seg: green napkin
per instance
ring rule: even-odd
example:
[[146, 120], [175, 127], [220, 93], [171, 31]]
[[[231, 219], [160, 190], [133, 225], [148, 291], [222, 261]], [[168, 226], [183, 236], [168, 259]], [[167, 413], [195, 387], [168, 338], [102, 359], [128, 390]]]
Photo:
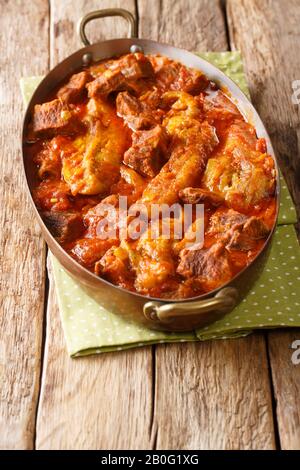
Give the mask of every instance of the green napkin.
[[[77, 282], [67, 274], [57, 260], [50, 253], [60, 313], [68, 351], [74, 357], [104, 352], [121, 350], [155, 343], [180, 342], [200, 340], [233, 338], [247, 335], [255, 329], [285, 327], [300, 327], [300, 321], [300, 252], [298, 242], [293, 225], [297, 221], [295, 208], [284, 180], [281, 175], [281, 198], [278, 225], [272, 243], [268, 259], [263, 272], [258, 274], [255, 282], [241, 303], [229, 314], [222, 319], [206, 327], [190, 333], [165, 333], [147, 329], [126, 321], [101, 307], [96, 301], [87, 295]], [[198, 54], [218, 67], [237, 83], [244, 92], [249, 96], [240, 53], [236, 52], [208, 52]], [[29, 77], [21, 79], [21, 88], [24, 101], [28, 101], [42, 77]]]

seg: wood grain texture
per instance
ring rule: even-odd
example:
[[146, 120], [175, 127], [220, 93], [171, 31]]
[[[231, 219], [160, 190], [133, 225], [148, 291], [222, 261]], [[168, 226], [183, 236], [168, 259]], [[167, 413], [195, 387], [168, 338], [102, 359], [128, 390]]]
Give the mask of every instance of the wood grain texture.
[[[252, 98], [256, 107], [268, 129], [282, 170], [286, 178], [297, 208], [299, 217], [300, 211], [300, 106], [292, 103], [292, 81], [300, 79], [300, 58], [299, 54], [300, 42], [299, 28], [300, 20], [300, 5], [298, 0], [279, 1], [253, 0], [251, 2], [239, 0], [227, 0], [227, 11], [231, 44], [233, 48], [240, 49], [243, 54], [247, 76]], [[277, 403], [277, 415], [279, 436], [282, 448], [287, 449], [299, 449], [300, 443], [300, 431], [299, 420], [300, 410], [299, 399], [300, 377], [300, 368], [291, 364], [289, 347], [294, 337], [300, 338], [300, 330], [291, 333], [283, 332], [275, 332], [269, 333], [270, 356], [274, 386], [274, 390]]]
[[298, 341], [297, 349], [299, 350], [300, 334], [300, 330], [291, 330], [293, 331], [278, 332], [269, 334], [269, 351], [272, 368], [272, 373], [274, 388], [279, 434], [281, 448], [285, 450], [300, 450], [300, 408], [299, 401], [300, 379], [300, 364], [294, 364], [292, 361], [292, 356], [295, 351], [292, 347], [294, 341]]
[[[154, 416], [152, 430], [152, 437], [158, 449], [270, 449], [275, 448], [271, 398], [264, 337], [260, 333], [254, 336], [236, 341], [190, 344], [181, 347], [177, 345], [167, 346], [157, 346], [156, 351], [156, 384]], [[190, 50], [227, 50], [226, 28], [219, 1], [207, 1], [187, 2], [183, 0], [174, 2], [138, 2], [140, 36], [164, 42], [171, 42], [179, 47], [184, 47]]]
[[[134, 449], [150, 447], [150, 428], [152, 413], [152, 360], [151, 347], [126, 352], [107, 354], [101, 356], [78, 359], [70, 359], [67, 353], [54, 293], [52, 280], [50, 275], [50, 294], [48, 303], [46, 344], [41, 395], [38, 413], [36, 445], [38, 449]], [[81, 46], [76, 36], [75, 25], [81, 15], [95, 9], [118, 6], [134, 11], [134, 2], [129, 0], [112, 2], [106, 1], [76, 1], [76, 10], [73, 1], [58, 1], [51, 1], [51, 29], [52, 33], [51, 50], [51, 64], [54, 65]], [[126, 35], [127, 28], [122, 19], [112, 19], [110, 24], [101, 23], [101, 27], [91, 24], [91, 37], [104, 39], [108, 37]]]
[[39, 386], [41, 346], [42, 339], [45, 267], [44, 259], [45, 249], [26, 191], [26, 186], [22, 171], [21, 146], [20, 139], [23, 109], [19, 85], [19, 79], [24, 75], [46, 73], [48, 66], [48, 2], [41, 0], [34, 0], [30, 2], [1, 2], [0, 28], [1, 70], [0, 88], [1, 118], [0, 146], [1, 150], [1, 198], [0, 213], [1, 221], [0, 262], [1, 266], [0, 325], [0, 449], [33, 449], [35, 417]]
[[157, 351], [156, 369], [155, 418], [157, 429], [157, 448], [162, 449], [272, 449], [274, 445], [271, 414], [270, 393], [268, 379], [268, 367], [266, 355], [261, 339], [257, 334], [245, 339], [208, 342], [201, 344], [187, 344], [179, 346], [158, 346]]
[[[224, 43], [227, 49], [225, 26], [221, 8], [221, 2], [217, 0], [187, 0], [183, 1], [174, 0], [156, 1], [138, 0], [139, 29], [139, 36], [143, 38], [156, 40], [167, 43], [190, 50], [205, 51], [211, 50], [220, 51], [224, 50]], [[210, 34], [206, 33], [210, 30]]]
[[145, 449], [150, 447], [149, 437], [152, 405], [151, 397], [152, 381], [152, 362], [150, 348], [141, 348], [129, 351], [109, 353], [91, 357], [72, 359], [67, 354], [53, 285], [51, 281], [47, 317], [47, 341], [41, 393], [41, 399], [38, 413], [36, 449]]
[[[35, 442], [38, 449], [131, 449], [155, 447], [159, 449], [270, 449], [275, 447], [269, 374], [264, 336], [260, 333], [240, 340], [161, 346], [153, 349], [145, 348], [73, 360], [67, 356], [52, 280], [50, 275], [50, 293], [48, 305], [46, 345]], [[45, 272], [44, 267], [44, 245], [24, 191], [17, 136], [21, 125], [21, 103], [18, 81], [22, 75], [46, 73], [49, 61], [49, 13], [47, 1], [15, 2], [1, 1], [0, 27], [1, 63], [1, 179], [4, 188], [1, 209], [1, 251], [0, 382], [0, 448], [31, 449], [34, 445], [34, 428], [39, 386]], [[253, 100], [268, 128], [299, 209], [299, 108], [291, 103], [292, 81], [300, 79], [299, 36], [300, 10], [298, 1], [227, 0], [227, 8], [231, 46], [242, 50]], [[140, 36], [174, 44], [192, 50], [226, 50], [227, 45], [225, 24], [219, 0], [155, 1], [137, 0], [140, 23]], [[300, 369], [291, 362], [291, 342], [300, 338], [299, 329], [291, 332], [268, 333], [269, 356], [271, 364], [280, 442], [283, 449], [299, 449], [300, 410], [299, 405]], [[135, 0], [114, 1], [88, 0], [51, 0], [50, 42], [52, 66], [82, 45], [76, 35], [76, 23], [81, 15], [94, 9], [118, 6], [135, 11]], [[127, 27], [122, 20], [110, 19], [97, 21], [87, 29], [91, 41], [127, 35]], [[12, 30], [15, 40], [8, 41]], [[155, 391], [152, 381], [155, 373]]]
[[[75, 51], [83, 46], [77, 32], [77, 23], [82, 16], [92, 11], [108, 8], [123, 8], [128, 10], [135, 15], [136, 13], [134, 0], [75, 0], [64, 0], [63, 2], [58, 0], [50, 0], [51, 10], [51, 31], [50, 38], [51, 60], [51, 66], [53, 66]], [[115, 17], [113, 18], [106, 18], [94, 20], [87, 25], [86, 32], [91, 43], [97, 42], [109, 39], [127, 37], [128, 31], [128, 26], [124, 19]]]

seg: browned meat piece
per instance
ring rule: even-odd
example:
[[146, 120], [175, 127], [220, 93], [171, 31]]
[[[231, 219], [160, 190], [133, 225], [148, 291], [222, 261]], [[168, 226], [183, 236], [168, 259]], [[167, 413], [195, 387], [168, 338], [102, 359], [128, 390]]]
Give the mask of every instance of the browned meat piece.
[[64, 103], [59, 99], [55, 99], [55, 100], [41, 104], [35, 105], [34, 109], [32, 126], [33, 128], [33, 132], [37, 134], [49, 137], [58, 134], [70, 134], [79, 130], [81, 125], [77, 116], [71, 107]]
[[174, 62], [166, 57], [156, 56], [151, 58], [155, 73], [155, 78], [159, 85], [164, 90], [171, 90], [184, 91], [190, 94], [194, 95], [198, 94], [208, 86], [209, 82], [203, 73], [197, 70], [187, 68], [178, 62]]
[[250, 217], [230, 209], [225, 211], [224, 210], [218, 211], [211, 217], [209, 232], [220, 236], [222, 240], [226, 243], [226, 248], [229, 250], [247, 251], [254, 248], [257, 240], [265, 238], [269, 234], [269, 230], [263, 221], [254, 216]]
[[230, 251], [248, 251], [254, 248], [256, 243], [256, 241], [245, 234], [241, 231], [237, 230], [235, 230], [230, 234], [230, 238], [229, 241], [226, 246], [226, 248]]
[[84, 230], [84, 226], [83, 222], [82, 217], [79, 213], [61, 212], [53, 212], [47, 211], [41, 213], [42, 218], [49, 230], [56, 239], [61, 243], [65, 243], [73, 240], [79, 237]]
[[254, 216], [251, 216], [246, 222], [243, 227], [243, 232], [247, 234], [250, 237], [254, 239], [259, 239], [264, 238], [268, 235], [270, 231], [264, 222], [260, 219]]
[[199, 202], [207, 202], [214, 206], [218, 206], [224, 202], [224, 198], [217, 193], [212, 191], [204, 190], [206, 189], [188, 187], [178, 192], [181, 200], [185, 203], [190, 204], [195, 204]]
[[154, 88], [149, 90], [149, 89], [139, 97], [139, 100], [144, 104], [148, 105], [151, 110], [157, 110], [160, 106], [162, 102], [162, 93], [155, 86]]
[[202, 284], [205, 290], [213, 289], [229, 281], [232, 275], [228, 254], [222, 242], [218, 242], [208, 249], [184, 249], [180, 254], [180, 262], [176, 271], [185, 278], [193, 278]]
[[[84, 217], [84, 222], [87, 228], [87, 236], [92, 237], [102, 237], [107, 233], [107, 229], [106, 224], [113, 229], [115, 228], [117, 236], [117, 208], [119, 201], [118, 195], [113, 194], [106, 197], [99, 203], [87, 211]], [[110, 235], [113, 237], [113, 234]]]
[[42, 149], [35, 157], [35, 163], [39, 166], [38, 174], [41, 179], [51, 178], [55, 178], [59, 180], [61, 175], [61, 156], [59, 148], [60, 142], [67, 138], [60, 136], [58, 137], [54, 137], [51, 141], [44, 145]]
[[67, 84], [60, 88], [57, 94], [57, 96], [67, 103], [71, 103], [76, 101], [82, 97], [83, 93], [86, 89], [85, 86], [90, 79], [91, 79], [90, 74], [86, 71], [85, 71], [72, 75], [70, 79]]
[[124, 288], [133, 289], [134, 276], [132, 271], [130, 271], [130, 264], [127, 252], [121, 247], [116, 247], [112, 246], [105, 254], [95, 265], [95, 273], [100, 276], [103, 276], [112, 282]]
[[147, 57], [140, 53], [129, 54], [118, 60], [112, 61], [108, 69], [104, 71], [101, 75], [92, 82], [87, 85], [89, 96], [92, 97], [103, 94], [105, 95], [110, 93], [110, 92], [134, 87], [134, 81], [147, 77], [152, 77], [154, 73], [152, 66]]
[[202, 91], [208, 86], [209, 82], [205, 75], [201, 72], [197, 70], [193, 69], [188, 69], [184, 66], [181, 66], [174, 82], [171, 86], [171, 89], [183, 91], [193, 95], [198, 94]]
[[270, 232], [267, 226], [259, 219], [253, 216], [248, 219], [243, 225], [238, 227], [234, 230], [230, 236], [229, 242], [227, 243], [226, 248], [229, 250], [247, 251], [254, 248], [257, 240], [265, 238]]
[[127, 79], [136, 80], [142, 78], [153, 77], [154, 71], [150, 61], [144, 54], [140, 53], [124, 55], [121, 59], [115, 60], [111, 63], [110, 68], [112, 70], [118, 69], [122, 71], [122, 73]]
[[132, 80], [126, 79], [124, 87], [121, 89], [129, 91], [132, 95], [139, 97], [148, 91], [149, 87], [149, 80], [147, 79], [142, 78], [137, 80]]
[[135, 170], [143, 176], [148, 176], [152, 178], [156, 175], [162, 166], [167, 147], [167, 135], [162, 126], [158, 125], [149, 130], [138, 131], [132, 134], [132, 146], [124, 153], [124, 163]]
[[208, 121], [214, 123], [215, 120], [222, 120], [235, 119], [242, 120], [242, 115], [237, 107], [223, 92], [219, 90], [217, 92], [207, 96], [204, 102], [204, 110], [206, 114]]
[[242, 226], [247, 221], [248, 217], [245, 215], [233, 210], [233, 209], [226, 210], [220, 209], [222, 210], [217, 210], [211, 218], [210, 223], [209, 232], [215, 234], [223, 234], [228, 231], [237, 227], [238, 226]]
[[148, 129], [157, 123], [160, 123], [162, 114], [152, 109], [146, 102], [142, 102], [138, 99], [134, 97], [128, 92], [122, 92], [118, 94], [116, 101], [117, 114], [124, 119], [128, 126], [133, 130]]
[[113, 71], [108, 69], [102, 73], [98, 78], [87, 84], [88, 93], [90, 97], [95, 97], [101, 95], [107, 95], [113, 91], [118, 90], [124, 88], [125, 79], [121, 71], [117, 69]]
[[70, 253], [78, 262], [90, 268], [94, 267], [95, 263], [105, 254], [107, 250], [115, 244], [119, 244], [117, 240], [109, 240], [111, 239], [104, 240], [96, 238], [84, 238], [77, 240]]
[[142, 113], [143, 107], [142, 108], [142, 103], [138, 99], [134, 97], [129, 93], [125, 91], [124, 92], [120, 92], [117, 97], [116, 102], [117, 114], [125, 119], [128, 116], [137, 116]]

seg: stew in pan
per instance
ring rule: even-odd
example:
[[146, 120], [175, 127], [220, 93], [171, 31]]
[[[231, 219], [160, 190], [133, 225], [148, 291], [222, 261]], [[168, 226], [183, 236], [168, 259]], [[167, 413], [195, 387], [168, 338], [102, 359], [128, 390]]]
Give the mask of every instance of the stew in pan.
[[[188, 68], [166, 57], [136, 53], [102, 61], [79, 71], [50, 95], [46, 102], [36, 105], [27, 131], [26, 158], [31, 159], [36, 174], [33, 198], [48, 228], [65, 250], [83, 266], [115, 284], [147, 296], [172, 299], [189, 298], [208, 292], [224, 284], [251, 262], [262, 248], [275, 220], [276, 210], [275, 187], [276, 183], [274, 161], [267, 153], [265, 139], [257, 138], [255, 129], [242, 115], [227, 92], [198, 70]], [[144, 222], [139, 238], [123, 233], [121, 220], [133, 220], [128, 211], [125, 218], [120, 217], [120, 196], [126, 199], [128, 207], [144, 207], [147, 215], [154, 204], [166, 207], [174, 205], [191, 208], [190, 224], [185, 223], [185, 211], [179, 215], [180, 237], [175, 230], [175, 218], [171, 211], [166, 217], [160, 212], [157, 218], [158, 233], [153, 237], [151, 221]], [[199, 229], [204, 231], [203, 243], [194, 242], [190, 234], [196, 234]], [[169, 225], [168, 237], [161, 229], [167, 221]], [[204, 208], [200, 216], [195, 208], [200, 204]], [[115, 230], [107, 231], [108, 225]]]

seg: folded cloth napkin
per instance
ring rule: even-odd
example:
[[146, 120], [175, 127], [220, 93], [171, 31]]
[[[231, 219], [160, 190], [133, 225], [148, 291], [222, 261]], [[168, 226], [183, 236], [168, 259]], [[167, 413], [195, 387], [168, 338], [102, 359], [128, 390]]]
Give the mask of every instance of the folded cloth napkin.
[[[239, 305], [222, 319], [208, 326], [189, 333], [165, 333], [147, 329], [128, 322], [108, 311], [87, 295], [77, 282], [67, 274], [51, 253], [50, 258], [63, 328], [69, 354], [74, 357], [111, 351], [116, 351], [149, 344], [160, 343], [232, 338], [247, 335], [255, 329], [286, 327], [300, 327], [300, 250], [293, 224], [297, 221], [295, 208], [284, 180], [281, 175], [281, 197], [279, 219], [267, 262], [262, 273], [258, 273], [257, 278], [251, 289]], [[249, 97], [240, 52], [221, 52], [217, 53], [207, 52], [199, 55], [217, 66], [236, 82]], [[21, 80], [22, 97], [27, 103], [42, 77], [29, 77]]]

